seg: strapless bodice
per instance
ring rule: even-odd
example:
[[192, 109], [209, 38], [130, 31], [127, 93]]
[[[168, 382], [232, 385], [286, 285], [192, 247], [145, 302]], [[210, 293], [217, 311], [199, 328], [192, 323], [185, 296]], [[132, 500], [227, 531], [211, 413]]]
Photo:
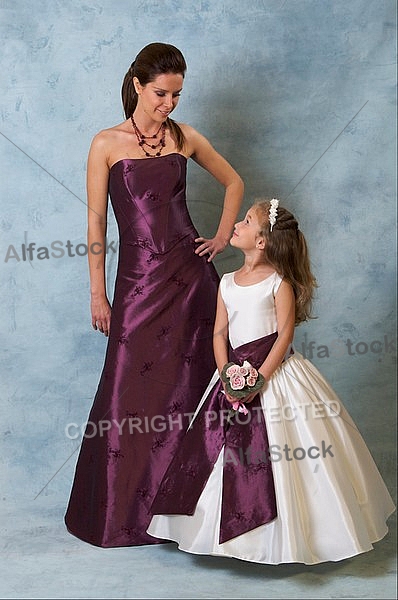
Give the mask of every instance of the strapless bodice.
[[109, 186], [109, 192], [119, 231], [120, 245], [139, 246], [158, 254], [166, 252], [187, 235], [196, 233], [186, 205], [186, 173], [187, 161], [186, 157], [178, 153], [173, 153], [161, 157], [141, 159], [124, 158], [116, 162], [110, 169]]

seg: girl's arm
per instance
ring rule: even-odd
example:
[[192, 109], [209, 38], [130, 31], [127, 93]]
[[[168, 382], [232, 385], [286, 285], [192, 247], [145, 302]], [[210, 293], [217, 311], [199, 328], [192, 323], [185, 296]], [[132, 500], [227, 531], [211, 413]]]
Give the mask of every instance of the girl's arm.
[[295, 299], [292, 286], [287, 281], [283, 280], [280, 285], [275, 297], [275, 301], [277, 320], [278, 336], [272, 348], [264, 362], [260, 367], [259, 371], [264, 377], [267, 382], [276, 369], [280, 366], [293, 339], [295, 326]]
[[[282, 362], [294, 337], [295, 321], [295, 299], [292, 286], [287, 282], [283, 280], [280, 285], [275, 298], [278, 336], [272, 348], [264, 362], [258, 370], [264, 377], [267, 382]], [[256, 392], [244, 398], [242, 402], [250, 403], [259, 392]]]
[[205, 169], [213, 176], [224, 186], [225, 190], [223, 209], [217, 231], [214, 237], [211, 239], [200, 237], [194, 241], [202, 242], [195, 252], [201, 256], [209, 253], [208, 263], [218, 254], [225, 249], [231, 237], [234, 225], [236, 221], [242, 202], [244, 189], [244, 185], [242, 179], [232, 166], [216, 151], [206, 138], [191, 127], [187, 125], [182, 125], [183, 132], [186, 137], [188, 153], [201, 167]]
[[228, 317], [226, 308], [219, 288], [217, 298], [217, 303], [216, 312], [213, 335], [213, 350], [217, 368], [220, 375], [224, 366], [228, 361]]
[[107, 337], [110, 329], [111, 309], [106, 292], [105, 263], [105, 251], [107, 223], [108, 190], [109, 168], [105, 150], [104, 133], [99, 133], [93, 140], [89, 153], [87, 167], [88, 226], [87, 232], [88, 246], [88, 256], [90, 280], [91, 309], [92, 325], [94, 329], [101, 331]]
[[[213, 347], [215, 359], [218, 371], [220, 376], [224, 366], [228, 361], [228, 317], [226, 308], [219, 288], [218, 292], [216, 313], [213, 337]], [[236, 401], [236, 399], [229, 395], [226, 391], [224, 382], [221, 380], [227, 400], [228, 400], [232, 403]]]

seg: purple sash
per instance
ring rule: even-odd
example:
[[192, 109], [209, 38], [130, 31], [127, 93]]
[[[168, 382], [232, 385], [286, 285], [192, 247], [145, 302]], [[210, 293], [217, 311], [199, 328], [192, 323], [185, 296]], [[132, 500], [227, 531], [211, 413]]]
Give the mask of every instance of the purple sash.
[[[269, 458], [269, 448], [267, 432], [259, 395], [247, 406], [249, 415], [241, 413], [229, 418], [231, 404], [226, 400], [220, 379], [214, 386], [205, 401], [191, 427], [187, 432], [166, 472], [151, 508], [152, 514], [181, 514], [192, 515], [221, 450], [224, 445], [222, 504], [219, 543], [223, 543], [231, 539], [273, 520], [277, 515], [275, 493], [271, 462]], [[254, 367], [259, 368], [271, 349], [277, 337], [277, 332], [229, 351], [229, 360], [241, 364], [247, 359]]]

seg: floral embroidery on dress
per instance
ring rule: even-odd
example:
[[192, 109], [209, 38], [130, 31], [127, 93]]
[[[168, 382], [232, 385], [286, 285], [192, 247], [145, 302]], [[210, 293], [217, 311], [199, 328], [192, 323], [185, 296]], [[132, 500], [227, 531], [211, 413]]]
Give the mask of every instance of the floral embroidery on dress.
[[141, 370], [140, 371], [140, 375], [142, 376], [146, 373], [152, 370], [153, 362], [154, 361], [149, 361], [151, 362], [145, 362]]
[[189, 354], [185, 354], [187, 355], [181, 355], [181, 357], [184, 363], [190, 366], [190, 365], [194, 363], [194, 356]]
[[268, 453], [263, 450], [258, 450], [254, 449], [249, 446], [245, 453], [247, 466], [251, 472], [256, 473], [262, 470], [268, 471], [273, 469], [272, 468]]
[[153, 451], [163, 448], [166, 444], [165, 440], [162, 440], [158, 438], [153, 442], [151, 449]]
[[183, 402], [179, 401], [174, 401], [170, 407], [168, 411], [168, 414], [175, 414], [176, 412], [180, 412], [181, 409], [183, 405]]
[[145, 286], [143, 285], [136, 285], [132, 293], [131, 292], [131, 297], [141, 296], [143, 295], [143, 291], [145, 288]]
[[172, 480], [166, 478], [161, 485], [158, 492], [160, 496], [165, 497], [166, 497], [171, 493], [172, 493], [174, 489]]
[[143, 249], [147, 249], [150, 248], [150, 240], [147, 238], [143, 238], [145, 239], [139, 239], [136, 241], [132, 243], [132, 245], [140, 247]]
[[108, 455], [109, 459], [113, 458], [116, 462], [119, 458], [124, 458], [124, 455], [122, 454], [120, 449], [116, 449], [112, 448], [108, 445]]
[[139, 532], [136, 528], [132, 527], [123, 526], [122, 525], [121, 530], [129, 536], [134, 537], [137, 535], [138, 535], [142, 532]]
[[197, 471], [198, 473], [197, 467], [194, 465], [190, 465], [185, 468], [184, 471], [187, 477], [194, 478], [197, 476]]
[[244, 520], [246, 520], [245, 514], [243, 512], [239, 511], [238, 511], [234, 513], [233, 514], [234, 518], [239, 521]]
[[138, 412], [132, 412], [126, 411], [126, 416], [130, 418], [136, 418], [140, 415], [139, 414]]
[[176, 275], [171, 276], [168, 281], [170, 281], [174, 283], [176, 283], [177, 286], [182, 287], [180, 286], [185, 286], [187, 285], [183, 278]]
[[131, 172], [135, 170], [135, 165], [131, 163], [124, 167], [124, 175], [126, 175]]
[[160, 194], [158, 193], [154, 193], [150, 191], [148, 191], [147, 193], [146, 191], [145, 197], [153, 202], [158, 202], [160, 199]]
[[171, 326], [162, 326], [160, 332], [156, 335], [157, 339], [159, 340], [163, 337], [167, 335], [171, 329]]
[[240, 428], [234, 428], [229, 431], [228, 438], [228, 445], [231, 446], [238, 448], [242, 448], [243, 443], [242, 439], [243, 437], [243, 433]]
[[256, 463], [250, 463], [248, 464], [248, 468], [250, 472], [257, 473], [261, 471], [272, 471], [272, 467], [270, 462], [268, 459], [264, 462], [265, 461], [260, 461]]
[[137, 495], [144, 499], [149, 496], [149, 490], [146, 488], [137, 488]]
[[159, 257], [156, 253], [152, 252], [151, 252], [146, 262], [148, 263], [146, 264], [150, 264], [155, 261], [159, 261]]

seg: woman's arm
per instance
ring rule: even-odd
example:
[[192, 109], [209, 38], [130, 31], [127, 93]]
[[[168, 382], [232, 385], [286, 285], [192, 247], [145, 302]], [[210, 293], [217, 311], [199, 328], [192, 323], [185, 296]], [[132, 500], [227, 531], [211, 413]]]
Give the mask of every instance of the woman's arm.
[[213, 147], [205, 137], [189, 126], [183, 124], [182, 128], [187, 141], [188, 152], [191, 156], [201, 167], [205, 169], [213, 176], [224, 186], [225, 190], [223, 209], [219, 224], [215, 235], [212, 239], [208, 239], [201, 237], [196, 239], [197, 242], [202, 242], [195, 252], [201, 256], [210, 253], [208, 260], [210, 262], [217, 254], [225, 249], [231, 237], [243, 199], [244, 187], [243, 181], [239, 175], [235, 170]]
[[88, 226], [87, 232], [88, 246], [89, 250], [88, 255], [90, 282], [91, 307], [92, 327], [108, 336], [110, 326], [111, 310], [106, 291], [105, 266], [105, 257], [107, 222], [108, 190], [109, 169], [107, 156], [105, 150], [105, 133], [99, 133], [93, 140], [89, 153], [87, 167]]

